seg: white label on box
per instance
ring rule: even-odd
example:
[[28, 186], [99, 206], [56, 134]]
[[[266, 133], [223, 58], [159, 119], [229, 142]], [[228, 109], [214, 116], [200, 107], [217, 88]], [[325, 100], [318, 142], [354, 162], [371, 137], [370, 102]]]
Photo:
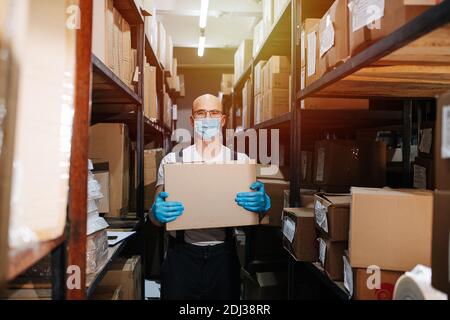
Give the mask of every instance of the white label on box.
[[332, 19], [330, 14], [328, 14], [326, 18], [326, 25], [324, 30], [321, 30], [320, 39], [320, 57], [321, 57], [334, 46], [335, 38], [335, 32]]
[[317, 164], [316, 181], [321, 182], [323, 182], [324, 178], [325, 156], [325, 150], [324, 148], [320, 148], [319, 147], [317, 156], [318, 156], [317, 160]]
[[442, 117], [443, 121], [442, 126], [442, 144], [441, 148], [442, 158], [445, 159], [450, 159], [450, 106], [444, 106], [443, 111]]
[[177, 105], [173, 105], [172, 110], [172, 120], [177, 121], [178, 119], [178, 109]]
[[313, 76], [316, 72], [316, 56], [317, 36], [316, 32], [313, 32], [308, 34], [307, 39], [308, 43], [307, 58], [307, 68], [308, 68], [307, 72], [307, 76], [309, 77]]
[[421, 189], [426, 189], [427, 187], [427, 179], [426, 168], [418, 165], [414, 165], [414, 188]]
[[420, 152], [429, 154], [431, 151], [432, 144], [432, 140], [433, 130], [430, 128], [429, 128], [421, 131], [421, 139], [419, 147], [419, 150]]
[[323, 266], [325, 267], [325, 263], [326, 251], [326, 242], [322, 239], [319, 238], [318, 240], [319, 242], [319, 259]]
[[283, 235], [287, 238], [290, 243], [292, 243], [295, 235], [296, 224], [295, 223], [292, 219], [288, 217], [284, 217], [283, 228]]
[[241, 111], [242, 110], [238, 109], [236, 111], [236, 116], [239, 117], [241, 116]]
[[301, 61], [305, 61], [306, 59], [306, 54], [305, 49], [306, 51], [305, 40], [306, 40], [305, 37], [305, 32], [306, 31], [302, 30], [301, 35]]
[[328, 208], [321, 203], [320, 201], [316, 201], [315, 204], [315, 218], [317, 223], [324, 231], [328, 233], [328, 227], [327, 216]]
[[355, 32], [367, 26], [370, 29], [380, 29], [380, 19], [384, 16], [385, 8], [385, 0], [353, 0], [348, 4], [352, 17], [352, 32]]
[[343, 256], [344, 270], [344, 285], [346, 289], [347, 289], [351, 298], [353, 295], [353, 273], [352, 268], [346, 256]]
[[301, 86], [301, 90], [305, 89], [306, 79], [305, 69], [303, 67], [301, 71], [301, 76], [300, 80], [301, 80], [300, 82]]

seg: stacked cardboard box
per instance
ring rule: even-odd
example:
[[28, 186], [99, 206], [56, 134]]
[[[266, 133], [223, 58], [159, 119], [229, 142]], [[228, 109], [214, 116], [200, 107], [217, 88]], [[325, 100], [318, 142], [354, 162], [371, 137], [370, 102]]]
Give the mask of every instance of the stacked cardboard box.
[[263, 75], [263, 68], [268, 61], [261, 60], [256, 65], [254, 71], [254, 104], [255, 102], [254, 111], [254, 121], [256, 125], [262, 122], [263, 106], [263, 88], [264, 84]]
[[244, 71], [249, 65], [251, 61], [252, 57], [253, 45], [253, 40], [248, 39], [243, 41], [237, 50], [234, 57], [234, 79], [235, 83], [239, 80]]
[[174, 69], [173, 47], [173, 41], [171, 36], [170, 35], [166, 35], [166, 55], [164, 67], [165, 71], [168, 72], [170, 77], [174, 77], [176, 76], [176, 72]]
[[139, 256], [134, 256], [128, 259], [122, 259], [115, 262], [107, 273], [102, 281], [101, 280], [100, 286], [105, 287], [122, 287], [122, 293], [121, 300], [141, 300], [141, 278], [142, 271], [141, 268], [141, 260]]
[[287, 56], [272, 56], [262, 67], [261, 71], [262, 87], [261, 86], [262, 104], [261, 109], [259, 112], [260, 120], [263, 122], [282, 115], [290, 111], [290, 100], [289, 93], [290, 81], [289, 83], [290, 75], [290, 62]]
[[418, 263], [427, 266], [431, 266], [431, 253], [433, 206], [433, 193], [429, 191], [357, 188], [352, 188], [351, 215], [351, 223], [349, 245], [349, 255], [351, 266], [355, 268], [367, 268], [371, 266], [378, 266], [381, 270], [402, 271], [408, 271], [413, 269]]
[[158, 22], [158, 33], [157, 42], [158, 40], [157, 49], [158, 49], [157, 54], [158, 60], [165, 70], [166, 69], [166, 65], [167, 61], [166, 62], [167, 56], [167, 39], [166, 30], [161, 22]]
[[156, 76], [156, 67], [151, 66], [147, 63], [144, 68], [144, 114], [147, 118], [152, 119], [159, 119], [159, 110], [157, 100]]
[[146, 16], [145, 19], [145, 32], [146, 36], [150, 43], [150, 45], [153, 50], [153, 52], [158, 53], [158, 38], [159, 32], [158, 27], [158, 23], [156, 15], [156, 8], [152, 8], [152, 16]]
[[254, 30], [253, 41], [253, 57], [256, 57], [263, 44], [265, 37], [264, 20], [262, 20], [255, 26]]
[[345, 194], [322, 194], [320, 193], [315, 195], [315, 210], [314, 210], [316, 225], [319, 231], [319, 237], [318, 241], [319, 249], [319, 259], [323, 266], [326, 272], [332, 280], [339, 281], [343, 280], [343, 273], [344, 267], [342, 257], [348, 248], [350, 211], [350, 196]]
[[242, 91], [242, 125], [243, 129], [249, 129], [251, 126], [251, 117], [252, 95], [252, 82], [249, 78], [249, 80], [247, 80]]
[[277, 21], [283, 12], [283, 11], [286, 7], [289, 1], [287, 0], [273, 0], [274, 2], [274, 21]]
[[94, 2], [94, 11], [92, 49], [94, 54], [106, 65], [127, 85], [132, 88], [133, 81], [133, 77], [137, 63], [134, 59], [131, 40], [131, 29], [129, 24], [120, 14], [113, 5], [113, 0], [99, 0]]
[[274, 0], [262, 0], [262, 9], [263, 17], [262, 22], [263, 20], [264, 35], [267, 36], [271, 29], [274, 22]]
[[386, 178], [387, 148], [383, 142], [362, 142], [351, 140], [325, 140], [316, 142], [314, 158], [314, 182], [324, 190], [332, 192], [348, 192], [351, 186], [385, 187]]
[[[383, 1], [384, 7], [379, 6], [380, 1], [361, 1], [349, 0], [349, 16], [350, 50], [353, 55], [368, 47], [375, 42], [385, 37], [402, 26], [411, 21], [426, 10], [432, 5], [437, 5], [440, 1], [418, 0], [397, 0]], [[369, 6], [377, 5], [378, 11], [369, 10]]]
[[108, 162], [110, 171], [110, 212], [108, 216], [113, 217], [119, 217], [127, 213], [129, 196], [129, 145], [128, 128], [122, 124], [98, 124], [90, 128], [89, 140], [89, 158], [93, 160], [94, 164], [101, 162]]
[[296, 260], [301, 261], [314, 262], [318, 261], [318, 244], [316, 236], [314, 208], [285, 208], [283, 218], [283, 244], [290, 254], [294, 256]]
[[165, 92], [164, 95], [163, 106], [164, 104], [164, 122], [165, 124], [168, 128], [172, 128], [172, 101], [168, 93]]
[[231, 95], [233, 91], [234, 77], [234, 75], [232, 74], [224, 74], [222, 75], [221, 86], [221, 91], [223, 94], [224, 95]]

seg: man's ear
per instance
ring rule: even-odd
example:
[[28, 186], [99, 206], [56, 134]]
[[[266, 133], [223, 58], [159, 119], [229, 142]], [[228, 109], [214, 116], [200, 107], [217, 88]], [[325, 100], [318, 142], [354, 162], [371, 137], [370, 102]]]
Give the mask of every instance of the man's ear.
[[222, 128], [225, 127], [227, 121], [227, 117], [228, 116], [224, 115], [223, 114], [221, 124]]
[[190, 122], [192, 127], [194, 128], [195, 121], [193, 116], [190, 116]]

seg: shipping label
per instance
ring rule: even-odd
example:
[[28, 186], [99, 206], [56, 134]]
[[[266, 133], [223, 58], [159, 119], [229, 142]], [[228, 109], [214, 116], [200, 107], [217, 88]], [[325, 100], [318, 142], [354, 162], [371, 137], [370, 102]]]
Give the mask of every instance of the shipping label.
[[450, 105], [448, 106], [444, 106], [443, 110], [442, 119], [442, 138], [441, 155], [443, 159], [450, 159]]
[[324, 206], [320, 201], [316, 201], [315, 204], [315, 216], [316, 222], [324, 231], [328, 233], [328, 224], [327, 217], [328, 207]]
[[322, 239], [319, 238], [318, 240], [319, 242], [319, 259], [323, 266], [325, 267], [325, 263], [326, 251], [326, 242]]
[[295, 235], [296, 224], [292, 219], [288, 217], [284, 217], [283, 222], [283, 235], [287, 238], [290, 243], [292, 243]]
[[419, 147], [419, 151], [423, 153], [427, 153], [427, 154], [431, 153], [432, 144], [432, 140], [433, 130], [430, 128], [428, 128], [421, 131], [421, 139]]
[[352, 19], [352, 32], [355, 32], [367, 26], [368, 28], [373, 29], [380, 29], [380, 19], [384, 17], [385, 11], [385, 0], [353, 0], [348, 5]]
[[330, 14], [327, 14], [324, 28], [325, 29], [321, 30], [320, 37], [320, 57], [321, 57], [333, 47], [335, 43], [335, 30], [334, 28], [332, 19]]
[[427, 187], [427, 175], [426, 168], [418, 165], [414, 165], [414, 188], [419, 189], [426, 189]]
[[316, 54], [317, 38], [317, 34], [316, 32], [312, 32], [308, 34], [307, 39], [308, 43], [307, 50], [307, 76], [310, 77], [316, 74]]
[[353, 275], [352, 268], [347, 257], [345, 256], [343, 256], [344, 270], [344, 285], [346, 289], [347, 289], [351, 298], [353, 295]]
[[320, 148], [318, 149], [317, 158], [317, 164], [316, 181], [318, 182], [322, 182], [324, 181], [325, 161], [325, 150], [324, 148]]

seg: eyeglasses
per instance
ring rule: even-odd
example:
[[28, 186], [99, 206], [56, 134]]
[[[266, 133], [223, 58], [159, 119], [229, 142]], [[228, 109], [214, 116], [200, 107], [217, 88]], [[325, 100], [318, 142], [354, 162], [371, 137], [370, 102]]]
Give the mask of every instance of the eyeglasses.
[[217, 110], [210, 110], [212, 111], [204, 110], [199, 110], [195, 112], [194, 111], [193, 115], [195, 119], [203, 119], [207, 118], [208, 115], [208, 113], [211, 118], [219, 118], [223, 116], [223, 114], [221, 111]]

